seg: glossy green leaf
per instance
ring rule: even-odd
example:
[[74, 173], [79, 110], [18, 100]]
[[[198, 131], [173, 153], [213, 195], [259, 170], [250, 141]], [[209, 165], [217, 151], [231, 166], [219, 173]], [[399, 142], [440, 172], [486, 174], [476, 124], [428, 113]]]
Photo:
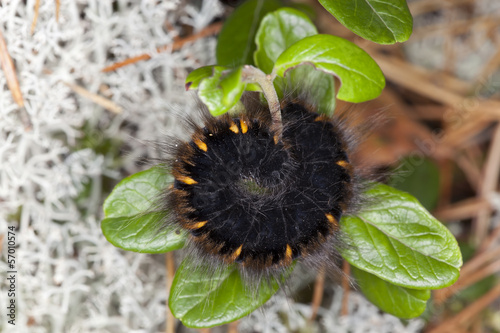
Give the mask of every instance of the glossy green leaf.
[[427, 301], [430, 297], [430, 290], [419, 290], [406, 288], [394, 285], [379, 278], [374, 275], [362, 270], [352, 267], [353, 274], [362, 292], [368, 300], [384, 311], [400, 318], [408, 319], [417, 317], [423, 313], [426, 309]]
[[316, 69], [312, 66], [308, 64], [304, 64], [294, 68], [287, 72], [286, 77], [289, 81], [289, 85], [294, 88], [294, 90], [299, 97], [301, 93], [305, 93], [313, 101], [318, 113], [330, 116], [334, 114], [336, 102], [335, 80], [333, 76], [322, 71]]
[[437, 289], [446, 287], [454, 283], [459, 276], [459, 270], [462, 264], [462, 258], [457, 242], [449, 230], [424, 209], [415, 198], [410, 195], [383, 184], [378, 184], [365, 193], [372, 204], [364, 209], [358, 214], [342, 218], [341, 223], [342, 229], [352, 244], [342, 251], [343, 257], [353, 266], [373, 274], [382, 279], [399, 286], [415, 289]]
[[[254, 60], [256, 65], [262, 70], [267, 73], [271, 73], [275, 62], [282, 52], [295, 43], [303, 38], [317, 34], [317, 29], [307, 16], [303, 13], [295, 9], [289, 8], [282, 8], [273, 12], [269, 13], [263, 18], [256, 36], [257, 49], [254, 54]], [[318, 112], [332, 115], [335, 108], [335, 85], [333, 76], [323, 72], [314, 69], [314, 67], [303, 65], [293, 69], [287, 72], [286, 78], [277, 77], [275, 80], [275, 86], [280, 96], [286, 85], [298, 95], [305, 93], [311, 97], [318, 109]]]
[[212, 76], [216, 73], [220, 73], [229, 68], [226, 67], [213, 65], [212, 65], [210, 66], [206, 66], [198, 68], [192, 71], [187, 77], [185, 81], [186, 90], [194, 90], [198, 89], [199, 85], [203, 80], [208, 78]]
[[388, 183], [399, 190], [407, 192], [416, 197], [423, 206], [428, 210], [433, 210], [437, 205], [439, 197], [440, 179], [439, 169], [435, 162], [428, 158], [424, 158], [421, 156], [410, 156], [401, 160], [398, 167], [394, 171]]
[[174, 316], [182, 321], [185, 326], [196, 328], [211, 327], [231, 322], [247, 315], [262, 305], [278, 290], [279, 286], [277, 282], [270, 284], [263, 282], [255, 293], [245, 287], [236, 265], [232, 265], [220, 272], [209, 274], [202, 268], [193, 268], [188, 260], [184, 260], [176, 273], [170, 293], [169, 306]]
[[222, 79], [220, 83], [223, 93], [223, 104], [227, 106], [231, 106], [235, 104], [235, 101], [239, 101], [245, 87], [245, 83], [242, 80], [242, 67], [238, 67], [230, 72], [227, 76]]
[[284, 76], [285, 72], [290, 69], [303, 63], [309, 63], [313, 65], [318, 69], [330, 74], [337, 76], [341, 81], [341, 85], [337, 97], [339, 99], [351, 102], [362, 102], [378, 97], [385, 85], [385, 79], [380, 69], [373, 59], [364, 51], [353, 43], [339, 37], [319, 34], [302, 39], [291, 46], [280, 55], [275, 64], [275, 70], [278, 75]]
[[298, 10], [290, 8], [282, 8], [264, 16], [257, 32], [255, 41], [257, 45], [254, 55], [254, 61], [257, 66], [266, 73], [271, 73], [275, 62], [281, 54], [284, 51], [294, 43], [306, 37], [317, 34], [317, 29], [307, 16]]
[[281, 1], [275, 0], [249, 0], [244, 3], [235, 9], [233, 13], [227, 18], [219, 35], [216, 52], [217, 63], [220, 65], [234, 67], [246, 64], [253, 64], [253, 54], [256, 46], [254, 40], [260, 22], [264, 15], [281, 7]]
[[319, 0], [320, 3], [340, 22], [349, 29], [360, 36], [371, 41], [382, 44], [392, 44], [408, 40], [412, 32], [413, 24], [413, 20], [411, 14], [407, 5], [406, 0], [387, 0], [383, 1], [379, 0]]
[[162, 228], [161, 220], [165, 213], [147, 213], [157, 196], [173, 181], [173, 177], [160, 165], [124, 178], [114, 189], [105, 201], [103, 206], [105, 217], [101, 225], [103, 233], [107, 240], [114, 245], [123, 249], [137, 252], [154, 253], [162, 253], [178, 249], [183, 247], [186, 236], [184, 232], [179, 233], [169, 228]]
[[240, 99], [246, 84], [241, 80], [242, 68], [240, 67], [223, 74], [223, 70], [218, 69], [214, 69], [214, 75], [201, 81], [198, 88], [198, 94], [200, 98], [207, 107], [212, 115], [215, 116], [221, 115], [229, 111]]
[[[192, 71], [187, 77], [185, 81], [186, 90], [194, 90], [198, 89], [200, 84], [202, 81], [211, 77], [215, 74], [221, 73], [229, 69], [228, 67], [213, 65], [209, 65], [211, 66], [206, 66], [198, 68]], [[249, 91], [261, 91], [260, 85], [253, 83], [247, 83], [244, 90]]]

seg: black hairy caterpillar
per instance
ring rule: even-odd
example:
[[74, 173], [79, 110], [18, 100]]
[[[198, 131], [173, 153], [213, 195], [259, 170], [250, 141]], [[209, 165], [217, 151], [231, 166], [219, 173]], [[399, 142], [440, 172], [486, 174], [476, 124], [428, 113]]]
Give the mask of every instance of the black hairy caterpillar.
[[272, 128], [269, 110], [266, 106], [246, 103], [246, 112], [234, 117], [227, 114], [215, 118], [206, 113], [202, 127], [191, 122], [192, 137], [189, 142], [178, 141], [167, 164], [175, 179], [174, 183], [165, 193], [162, 199], [165, 210], [169, 209], [172, 213], [167, 222], [188, 231], [190, 246], [196, 257], [219, 266], [236, 263], [244, 276], [255, 277], [277, 276], [286, 270], [296, 258], [317, 266], [325, 266], [324, 257], [338, 254], [336, 249], [342, 245], [339, 221], [343, 213], [351, 213], [358, 196], [358, 180], [348, 156], [353, 142], [344, 123], [310, 111], [311, 106], [300, 99], [290, 99], [282, 102], [283, 134], [280, 140]]

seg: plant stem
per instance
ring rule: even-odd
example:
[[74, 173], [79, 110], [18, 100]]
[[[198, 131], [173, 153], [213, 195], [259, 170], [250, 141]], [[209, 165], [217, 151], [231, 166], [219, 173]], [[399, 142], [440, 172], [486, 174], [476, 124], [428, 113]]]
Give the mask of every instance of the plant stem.
[[253, 66], [249, 65], [244, 65], [242, 72], [242, 78], [244, 82], [253, 83], [259, 84], [266, 99], [268, 103], [271, 115], [272, 121], [272, 128], [275, 132], [276, 135], [275, 140], [280, 141], [282, 137], [283, 127], [281, 114], [281, 110], [279, 100], [275, 89], [273, 83], [276, 74], [266, 74], [261, 70]]

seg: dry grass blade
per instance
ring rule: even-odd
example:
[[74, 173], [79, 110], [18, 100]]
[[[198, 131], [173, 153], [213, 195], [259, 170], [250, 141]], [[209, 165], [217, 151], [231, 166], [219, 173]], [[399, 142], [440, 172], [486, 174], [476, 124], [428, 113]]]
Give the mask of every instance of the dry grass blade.
[[106, 98], [96, 94], [90, 92], [84, 88], [80, 86], [66, 82], [62, 82], [78, 94], [90, 100], [108, 110], [112, 112], [117, 114], [122, 112], [122, 108], [112, 101]]
[[[196, 34], [188, 36], [189, 37], [179, 39], [171, 44], [160, 47], [158, 47], [156, 51], [159, 53], [171, 50], [172, 52], [180, 49], [187, 43], [193, 42], [199, 39], [204, 38], [208, 36], [213, 35], [218, 33], [222, 27], [222, 22], [217, 22], [207, 27]], [[151, 59], [151, 54], [143, 54], [129, 59], [127, 59], [109, 66], [101, 70], [104, 72], [108, 72], [113, 71], [117, 69], [140, 61]]]

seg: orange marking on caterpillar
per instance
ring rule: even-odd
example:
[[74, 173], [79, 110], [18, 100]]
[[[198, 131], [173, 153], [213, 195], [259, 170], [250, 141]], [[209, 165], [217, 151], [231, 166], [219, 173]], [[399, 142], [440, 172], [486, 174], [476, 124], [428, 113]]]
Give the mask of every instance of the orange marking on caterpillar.
[[205, 143], [199, 139], [195, 139], [194, 142], [199, 149], [201, 149], [201, 150], [206, 152], [208, 148], [206, 144], [207, 143]]
[[198, 222], [191, 225], [187, 225], [185, 226], [188, 230], [189, 229], [193, 230], [198, 229], [206, 225], [208, 221], [201, 221], [203, 222]]
[[341, 160], [337, 162], [336, 163], [336, 164], [346, 169], [349, 168], [350, 164], [346, 161], [345, 160]]
[[239, 247], [232, 253], [230, 257], [231, 259], [231, 261], [235, 261], [241, 253], [242, 252], [242, 248], [243, 244], [241, 245], [239, 246], [241, 247]]
[[287, 244], [285, 253], [285, 257], [287, 262], [292, 260], [292, 251], [291, 247]]
[[329, 222], [334, 225], [335, 228], [338, 228], [339, 226], [338, 222], [332, 214], [326, 213], [328, 214], [325, 214]]
[[326, 116], [322, 115], [319, 116], [314, 119], [315, 122], [321, 122], [329, 120]]
[[273, 138], [275, 146], [277, 143], [278, 145], [279, 140], [279, 136], [278, 135], [274, 135], [274, 137]]
[[240, 119], [240, 124], [242, 131], [243, 135], [244, 134], [246, 133], [248, 129], [248, 125], [246, 123], [243, 119]]
[[239, 130], [237, 126], [234, 122], [231, 121], [231, 124], [229, 128], [231, 131], [237, 134], [239, 133]]
[[198, 182], [193, 179], [189, 177], [180, 175], [181, 176], [176, 177], [177, 180], [186, 184], [189, 185], [197, 184]]

